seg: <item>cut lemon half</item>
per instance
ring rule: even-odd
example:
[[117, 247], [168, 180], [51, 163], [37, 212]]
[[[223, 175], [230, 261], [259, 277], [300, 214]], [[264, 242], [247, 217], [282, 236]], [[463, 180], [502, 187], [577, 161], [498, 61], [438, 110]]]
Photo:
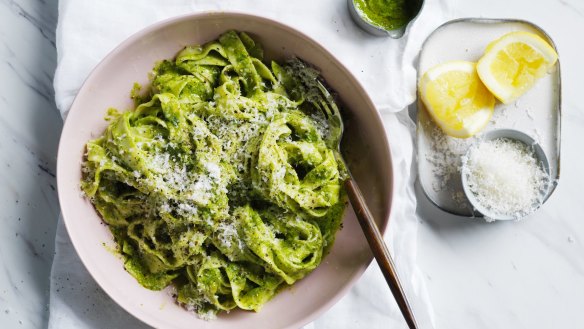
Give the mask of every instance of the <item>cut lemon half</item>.
[[532, 87], [536, 80], [544, 76], [557, 60], [558, 56], [555, 50], [543, 39], [536, 34], [525, 32], [511, 32], [492, 42], [488, 45], [482, 58], [478, 61], [477, 68], [479, 76], [488, 89], [502, 102], [506, 104], [512, 102]]
[[464, 61], [452, 61], [435, 66], [426, 72], [420, 80], [419, 85], [420, 97], [428, 112], [441, 129], [448, 135], [459, 138], [469, 138], [485, 127], [493, 114], [495, 98], [482, 83], [476, 71], [476, 63]]

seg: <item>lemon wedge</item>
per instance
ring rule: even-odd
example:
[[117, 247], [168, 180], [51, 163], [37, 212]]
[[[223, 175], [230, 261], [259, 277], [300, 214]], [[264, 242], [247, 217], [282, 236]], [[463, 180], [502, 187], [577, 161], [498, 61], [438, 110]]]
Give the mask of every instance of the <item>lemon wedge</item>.
[[543, 39], [536, 34], [525, 32], [511, 32], [490, 43], [487, 47], [484, 56], [478, 61], [477, 68], [479, 76], [488, 89], [502, 102], [506, 104], [512, 102], [532, 87], [536, 80], [544, 76], [557, 60], [558, 56], [555, 50]]
[[495, 98], [482, 83], [477, 73], [475, 63], [464, 61], [452, 61], [435, 66], [426, 72], [420, 80], [419, 85], [420, 97], [428, 112], [441, 129], [449, 136], [460, 138], [469, 138], [485, 127], [489, 121], [494, 111]]

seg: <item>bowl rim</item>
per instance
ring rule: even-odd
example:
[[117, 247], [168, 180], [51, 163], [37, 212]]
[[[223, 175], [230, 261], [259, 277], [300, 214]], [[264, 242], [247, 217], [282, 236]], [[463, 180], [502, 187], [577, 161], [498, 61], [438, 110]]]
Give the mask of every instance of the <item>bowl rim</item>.
[[[105, 278], [91, 270], [88, 254], [82, 252], [80, 237], [70, 234], [71, 230], [68, 218], [73, 218], [75, 214], [68, 213], [68, 208], [60, 206], [68, 201], [59, 187], [65, 185], [63, 181], [67, 175], [64, 171], [63, 159], [60, 155], [64, 153], [64, 142], [74, 130], [72, 123], [71, 114], [75, 115], [81, 111], [75, 110], [78, 106], [80, 95], [84, 92], [102, 69], [114, 58], [127, 47], [154, 32], [165, 27], [183, 22], [211, 16], [247, 19], [253, 19], [281, 27], [312, 43], [322, 54], [331, 58], [343, 74], [353, 79], [353, 84], [366, 101], [369, 108], [373, 108], [374, 123], [379, 127], [381, 147], [387, 150], [390, 177], [387, 179], [389, 200], [383, 208], [386, 218], [381, 218], [380, 231], [384, 236], [388, 228], [393, 206], [393, 197], [396, 188], [393, 178], [395, 174], [391, 150], [381, 115], [366, 90], [361, 83], [342, 62], [319, 42], [296, 28], [269, 17], [238, 10], [207, 10], [174, 16], [155, 22], [141, 29], [127, 37], [109, 52], [89, 73], [77, 91], [75, 98], [66, 112], [58, 148], [56, 174], [58, 198], [64, 225], [74, 248], [79, 258], [93, 279], [100, 287], [116, 304], [141, 322], [153, 326], [158, 325], [151, 316], [147, 318], [129, 306], [119, 302], [105, 287]], [[355, 284], [372, 262], [373, 258], [372, 253], [365, 262], [357, 268], [353, 275], [346, 284], [339, 289], [333, 297], [315, 309], [304, 317], [300, 317], [284, 329], [295, 329], [303, 326], [313, 321], [327, 311], [341, 299]]]

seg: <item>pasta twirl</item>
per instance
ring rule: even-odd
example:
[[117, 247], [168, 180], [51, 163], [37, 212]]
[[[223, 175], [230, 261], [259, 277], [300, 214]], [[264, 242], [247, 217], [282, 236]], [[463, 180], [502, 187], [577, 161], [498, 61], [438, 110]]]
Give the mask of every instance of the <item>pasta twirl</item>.
[[201, 46], [188, 46], [173, 60], [160, 61], [154, 68], [148, 96], [134, 96], [137, 105], [134, 110], [120, 113], [112, 109], [108, 113], [109, 125], [101, 137], [88, 142], [81, 187], [110, 228], [123, 256], [126, 270], [148, 289], [159, 290], [174, 284], [178, 302], [205, 318], [236, 308], [257, 311], [281, 289], [301, 279], [318, 266], [332, 245], [343, 216], [345, 204], [340, 171], [334, 152], [324, 141], [329, 127], [315, 104], [332, 101], [309, 93], [292, 74], [295, 69], [316, 76], [315, 71], [292, 61], [281, 66], [276, 63], [264, 64], [262, 47], [246, 34], [228, 31], [217, 40]]

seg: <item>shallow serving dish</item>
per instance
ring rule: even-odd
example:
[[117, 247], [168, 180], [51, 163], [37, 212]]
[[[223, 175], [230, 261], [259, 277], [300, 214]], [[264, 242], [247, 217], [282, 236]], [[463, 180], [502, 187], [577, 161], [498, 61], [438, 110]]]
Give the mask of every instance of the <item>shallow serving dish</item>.
[[[417, 120], [417, 150], [419, 181], [421, 188], [430, 201], [442, 210], [456, 215], [468, 217], [482, 217], [481, 213], [475, 210], [464, 194], [460, 174], [461, 158], [473, 142], [483, 134], [496, 129], [514, 129], [534, 137], [543, 149], [549, 162], [549, 171], [552, 182], [548, 195], [552, 194], [559, 179], [560, 169], [561, 81], [560, 72], [560, 59], [551, 72], [536, 82], [532, 89], [527, 92], [516, 101], [510, 104], [496, 103], [494, 115], [485, 129], [473, 138], [461, 139], [446, 136], [430, 118], [419, 96], [417, 104], [418, 109]], [[418, 67], [418, 80], [427, 70], [436, 65], [451, 60], [477, 61], [483, 54], [487, 45], [492, 41], [507, 33], [514, 31], [526, 31], [539, 35], [555, 49], [553, 41], [541, 28], [527, 21], [508, 19], [465, 18], [451, 21], [440, 26], [427, 38], [420, 51]]]
[[[364, 271], [373, 258], [352, 209], [346, 209], [343, 225], [333, 249], [316, 270], [304, 279], [279, 294], [258, 313], [237, 311], [222, 315], [215, 321], [205, 322], [175, 304], [169, 288], [158, 292], [145, 289], [124, 270], [122, 261], [112, 250], [115, 246], [111, 233], [92, 206], [80, 193], [81, 165], [86, 142], [101, 134], [107, 125], [104, 117], [109, 106], [124, 110], [133, 108], [129, 93], [135, 81], [148, 86], [148, 73], [157, 61], [174, 57], [184, 46], [203, 43], [215, 39], [223, 32], [232, 29], [248, 32], [264, 46], [267, 59], [283, 60], [292, 56], [297, 56], [316, 66], [332, 89], [336, 91], [344, 108], [344, 116], [347, 121], [345, 134], [347, 143], [344, 151], [349, 167], [364, 193], [370, 208], [382, 231], [387, 227], [393, 189], [390, 153], [383, 126], [372, 102], [361, 85], [337, 59], [311, 38], [283, 24], [265, 18], [240, 13], [212, 12], [178, 17], [153, 25], [127, 39], [103, 60], [90, 75], [79, 92], [72, 106], [64, 126], [59, 147], [57, 170], [59, 198], [65, 224], [77, 253], [92, 276], [110, 297], [130, 313], [151, 326], [163, 328], [297, 328], [313, 320], [339, 300]], [[367, 161], [352, 161], [352, 159], [367, 159]]]

